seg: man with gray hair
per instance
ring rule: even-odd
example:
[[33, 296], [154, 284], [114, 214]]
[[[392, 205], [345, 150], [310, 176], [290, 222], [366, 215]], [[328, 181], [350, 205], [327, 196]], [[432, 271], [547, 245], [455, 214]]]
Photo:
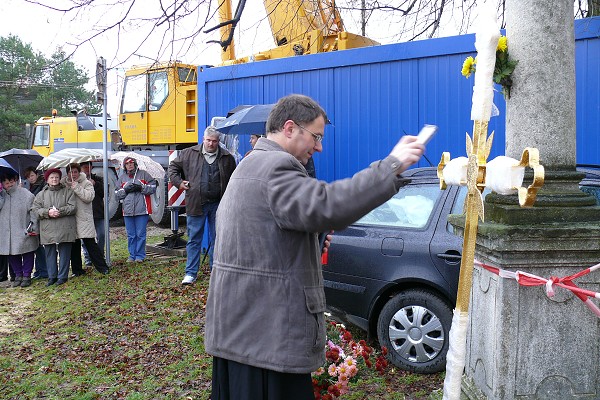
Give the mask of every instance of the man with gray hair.
[[266, 124], [267, 137], [259, 139], [253, 151], [243, 159], [231, 178], [217, 215], [217, 237], [214, 262], [206, 307], [205, 350], [213, 356], [212, 400], [314, 400], [310, 374], [323, 364], [325, 344], [325, 299], [322, 271], [319, 232], [343, 229], [392, 197], [407, 181], [400, 174], [419, 160], [425, 148], [414, 136], [405, 136], [394, 146], [389, 155], [349, 178], [329, 183], [310, 178], [305, 167], [315, 152], [321, 152], [327, 117], [324, 111], [314, 100], [302, 95], [290, 95], [279, 100], [270, 113]]
[[194, 283], [198, 275], [205, 223], [208, 221], [209, 235], [209, 264], [212, 269], [213, 250], [215, 239], [215, 222], [218, 205], [236, 165], [234, 157], [223, 147], [219, 146], [220, 133], [213, 127], [209, 125], [204, 132], [203, 143], [181, 150], [178, 155], [170, 164], [168, 168], [169, 181], [176, 187], [185, 191], [187, 234], [188, 234], [187, 255], [185, 274], [182, 284], [187, 285]]

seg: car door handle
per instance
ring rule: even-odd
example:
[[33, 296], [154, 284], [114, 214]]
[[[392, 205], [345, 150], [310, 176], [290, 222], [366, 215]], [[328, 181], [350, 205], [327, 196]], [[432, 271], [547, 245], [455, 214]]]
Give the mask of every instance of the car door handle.
[[440, 258], [448, 261], [452, 261], [456, 262], [461, 260], [462, 256], [459, 254], [458, 254], [439, 253], [435, 255]]

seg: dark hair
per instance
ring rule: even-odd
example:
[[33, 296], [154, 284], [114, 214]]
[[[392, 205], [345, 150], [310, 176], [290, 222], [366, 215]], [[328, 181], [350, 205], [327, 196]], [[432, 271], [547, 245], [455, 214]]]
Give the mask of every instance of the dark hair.
[[266, 127], [266, 132], [271, 133], [281, 131], [286, 121], [291, 120], [300, 124], [309, 124], [321, 116], [327, 123], [328, 119], [326, 113], [316, 101], [307, 96], [296, 94], [292, 94], [279, 99], [271, 111], [267, 120]]
[[26, 168], [25, 167], [24, 174], [24, 178], [26, 178], [33, 172], [37, 174], [37, 171], [35, 167], [30, 166]]
[[1, 174], [0, 177], [0, 181], [9, 180], [15, 180], [19, 179], [19, 177], [18, 173], [8, 172], [7, 173]]
[[81, 172], [81, 168], [79, 163], [70, 163], [68, 166], [67, 171], [72, 171], [74, 169], [78, 171], [79, 172]]

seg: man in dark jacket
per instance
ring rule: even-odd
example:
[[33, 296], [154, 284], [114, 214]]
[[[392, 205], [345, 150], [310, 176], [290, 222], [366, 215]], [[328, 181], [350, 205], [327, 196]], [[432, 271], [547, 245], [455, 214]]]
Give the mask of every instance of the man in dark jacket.
[[215, 240], [215, 221], [217, 209], [232, 174], [236, 166], [234, 157], [224, 148], [219, 145], [220, 134], [214, 127], [210, 126], [205, 130], [202, 144], [185, 149], [169, 164], [168, 172], [170, 181], [175, 187], [186, 191], [185, 200], [186, 206], [188, 242], [186, 247], [187, 255], [185, 274], [182, 284], [186, 285], [191, 284], [196, 280], [200, 262], [200, 256], [205, 223], [208, 219], [209, 231], [209, 265], [212, 270], [213, 252]]
[[[88, 180], [93, 185], [95, 196], [92, 202], [92, 209], [97, 241], [98, 246], [102, 252], [104, 257], [105, 245], [104, 214], [104, 189], [103, 178], [93, 173], [91, 169], [91, 162], [85, 162], [80, 164], [81, 170], [86, 176]], [[92, 265], [91, 261], [89, 258], [85, 245], [82, 245], [85, 258], [85, 263], [88, 267]]]
[[259, 139], [254, 149], [240, 164], [232, 176], [217, 215], [217, 236], [214, 261], [206, 307], [205, 350], [213, 356], [212, 399], [226, 400], [277, 399], [313, 399], [310, 373], [323, 365], [325, 358], [325, 299], [318, 233], [343, 229], [389, 199], [408, 181], [399, 175], [419, 160], [424, 150], [413, 135], [403, 137], [388, 156], [349, 178], [330, 183], [311, 178], [304, 167], [315, 152], [321, 152], [326, 118], [324, 110], [313, 100], [303, 95], [290, 95], [279, 100], [270, 113], [266, 127], [268, 137]]

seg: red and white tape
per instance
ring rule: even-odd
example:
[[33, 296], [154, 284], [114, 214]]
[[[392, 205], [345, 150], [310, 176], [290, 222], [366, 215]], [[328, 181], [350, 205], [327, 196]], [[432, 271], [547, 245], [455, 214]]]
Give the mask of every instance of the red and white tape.
[[[185, 206], [185, 191], [176, 187], [169, 182], [168, 185], [168, 206]], [[178, 151], [174, 150], [169, 150], [169, 163], [177, 157]]]
[[564, 288], [570, 291], [586, 304], [586, 305], [594, 314], [600, 318], [600, 309], [596, 304], [591, 301], [591, 298], [600, 299], [600, 293], [580, 288], [572, 281], [578, 278], [596, 270], [600, 269], [600, 263], [569, 276], [563, 277], [551, 277], [548, 279], [525, 272], [521, 271], [508, 271], [485, 264], [475, 259], [474, 263], [502, 278], [513, 279], [523, 286], [540, 286], [545, 285], [545, 289], [547, 297], [553, 297], [555, 293], [554, 289], [556, 286]]

